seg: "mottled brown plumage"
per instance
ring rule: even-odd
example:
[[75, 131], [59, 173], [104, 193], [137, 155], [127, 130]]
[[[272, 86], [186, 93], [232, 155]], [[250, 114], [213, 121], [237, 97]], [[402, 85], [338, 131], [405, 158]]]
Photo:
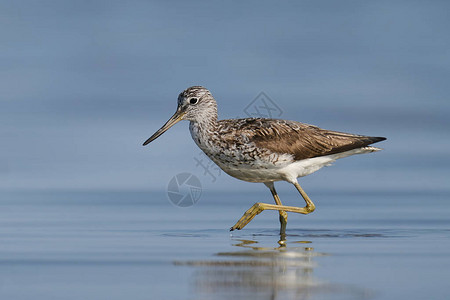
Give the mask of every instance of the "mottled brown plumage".
[[253, 143], [259, 148], [266, 149], [275, 153], [284, 154], [292, 154], [295, 160], [299, 160], [334, 154], [368, 146], [369, 145], [384, 140], [384, 137], [374, 137], [359, 135], [327, 130], [308, 124], [292, 121], [271, 119], [256, 118], [227, 120], [218, 121], [221, 135], [225, 139], [234, 140], [239, 140], [239, 135], [243, 135], [247, 137], [249, 143]]
[[[270, 189], [275, 201], [276, 205], [257, 203], [248, 210], [244, 215], [230, 230], [241, 229], [264, 209], [279, 210], [281, 226], [280, 233], [284, 234], [287, 222], [287, 212], [306, 214], [313, 212], [316, 207], [297, 182], [297, 178], [308, 175], [332, 163], [338, 159], [352, 155], [373, 152], [382, 149], [369, 146], [386, 138], [365, 136], [327, 130], [311, 125], [293, 121], [257, 118], [222, 120], [218, 120], [216, 101], [206, 88], [199, 86], [193, 86], [179, 94], [177, 111], [159, 130], [144, 142], [144, 146], [151, 142], [180, 120], [190, 120], [189, 130], [194, 141], [224, 172], [236, 178], [251, 182], [262, 182]], [[302, 208], [282, 205], [274, 186], [274, 182], [282, 180], [292, 183], [300, 193], [306, 202], [306, 206]]]

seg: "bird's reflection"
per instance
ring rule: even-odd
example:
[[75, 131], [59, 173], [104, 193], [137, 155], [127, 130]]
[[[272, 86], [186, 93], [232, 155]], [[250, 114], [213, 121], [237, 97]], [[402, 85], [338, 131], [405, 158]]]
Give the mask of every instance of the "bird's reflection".
[[308, 299], [310, 294], [322, 286], [321, 282], [312, 275], [316, 264], [313, 257], [326, 255], [314, 250], [310, 241], [298, 241], [288, 242], [283, 235], [277, 244], [264, 246], [259, 240], [232, 239], [232, 245], [239, 248], [235, 251], [215, 253], [216, 259], [205, 261], [177, 262], [177, 264], [189, 265], [197, 267], [193, 277], [196, 297], [200, 299], [231, 299], [236, 297], [250, 299]]
[[316, 261], [319, 256], [324, 256], [329, 254], [317, 252], [313, 247], [314, 243], [308, 240], [287, 240], [285, 235], [280, 236], [278, 243], [272, 242], [274, 235], [253, 235], [251, 239], [231, 239], [231, 245], [237, 250], [216, 253], [211, 260], [185, 261], [174, 262], [177, 265], [185, 265], [194, 267], [192, 282], [194, 299], [310, 299], [315, 298], [328, 299], [369, 299], [374, 296], [367, 289], [327, 282], [318, 278], [313, 274], [318, 265]]

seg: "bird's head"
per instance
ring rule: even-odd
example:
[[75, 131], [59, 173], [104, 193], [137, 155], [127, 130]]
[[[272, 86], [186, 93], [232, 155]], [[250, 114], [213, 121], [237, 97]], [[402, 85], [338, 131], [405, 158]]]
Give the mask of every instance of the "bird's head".
[[217, 105], [215, 100], [209, 90], [201, 86], [192, 86], [180, 93], [178, 97], [178, 102], [177, 109], [173, 116], [156, 132], [148, 139], [144, 142], [144, 146], [156, 139], [171, 127], [182, 120], [188, 120], [192, 122], [199, 122], [212, 119], [217, 119]]

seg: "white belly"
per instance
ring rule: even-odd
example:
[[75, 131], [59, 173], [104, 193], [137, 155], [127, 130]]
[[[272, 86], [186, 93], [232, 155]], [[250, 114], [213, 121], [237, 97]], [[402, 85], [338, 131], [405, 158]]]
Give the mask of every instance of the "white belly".
[[364, 147], [340, 153], [324, 156], [306, 159], [285, 164], [279, 165], [248, 165], [232, 166], [221, 164], [220, 162], [216, 162], [222, 170], [231, 176], [245, 181], [254, 182], [271, 182], [284, 180], [295, 184], [297, 178], [305, 176], [315, 172], [325, 166], [331, 165], [335, 160], [352, 155], [373, 152], [381, 149], [374, 147]]

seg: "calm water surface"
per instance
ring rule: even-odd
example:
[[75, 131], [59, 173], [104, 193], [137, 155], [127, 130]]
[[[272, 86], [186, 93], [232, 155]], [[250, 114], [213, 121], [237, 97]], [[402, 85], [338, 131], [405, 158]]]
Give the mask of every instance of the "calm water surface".
[[[0, 299], [318, 299], [448, 299], [450, 292], [448, 281], [450, 277], [450, 219], [448, 213], [448, 195], [445, 191], [423, 194], [400, 192], [358, 193], [311, 191], [318, 208], [315, 213], [308, 216], [289, 214], [287, 242], [279, 245], [278, 217], [275, 212], [263, 212], [242, 231], [230, 233], [228, 229], [257, 198], [264, 197], [270, 199], [268, 194], [204, 193], [199, 203], [189, 209], [180, 209], [169, 204], [164, 192], [62, 192], [17, 192], [3, 193], [0, 205]], [[294, 194], [284, 197], [287, 203], [293, 204], [300, 199]]]
[[[278, 6], [272, 1], [210, 1], [206, 6], [204, 1], [67, 1], [0, 1], [0, 77], [0, 300], [45, 299], [196, 299], [450, 299], [450, 159], [450, 102], [449, 1], [291, 1]], [[243, 230], [232, 234], [228, 230], [255, 201], [274, 202], [264, 185], [257, 188], [224, 175], [211, 181], [197, 161], [200, 151], [189, 136], [187, 123], [177, 125], [147, 148], [140, 145], [174, 113], [178, 93], [192, 84], [208, 86], [218, 101], [220, 118], [246, 117], [249, 106], [268, 116], [255, 97], [263, 91], [282, 111], [280, 118], [311, 123], [327, 129], [388, 137], [388, 141], [377, 145], [387, 150], [375, 155], [354, 157], [300, 181], [318, 208], [309, 216], [289, 214], [287, 242], [279, 244], [277, 212], [263, 212]], [[165, 189], [172, 176], [187, 171], [202, 177], [203, 193], [199, 203], [186, 210], [169, 204]], [[285, 205], [304, 205], [291, 185], [286, 193], [280, 183], [280, 196]]]

